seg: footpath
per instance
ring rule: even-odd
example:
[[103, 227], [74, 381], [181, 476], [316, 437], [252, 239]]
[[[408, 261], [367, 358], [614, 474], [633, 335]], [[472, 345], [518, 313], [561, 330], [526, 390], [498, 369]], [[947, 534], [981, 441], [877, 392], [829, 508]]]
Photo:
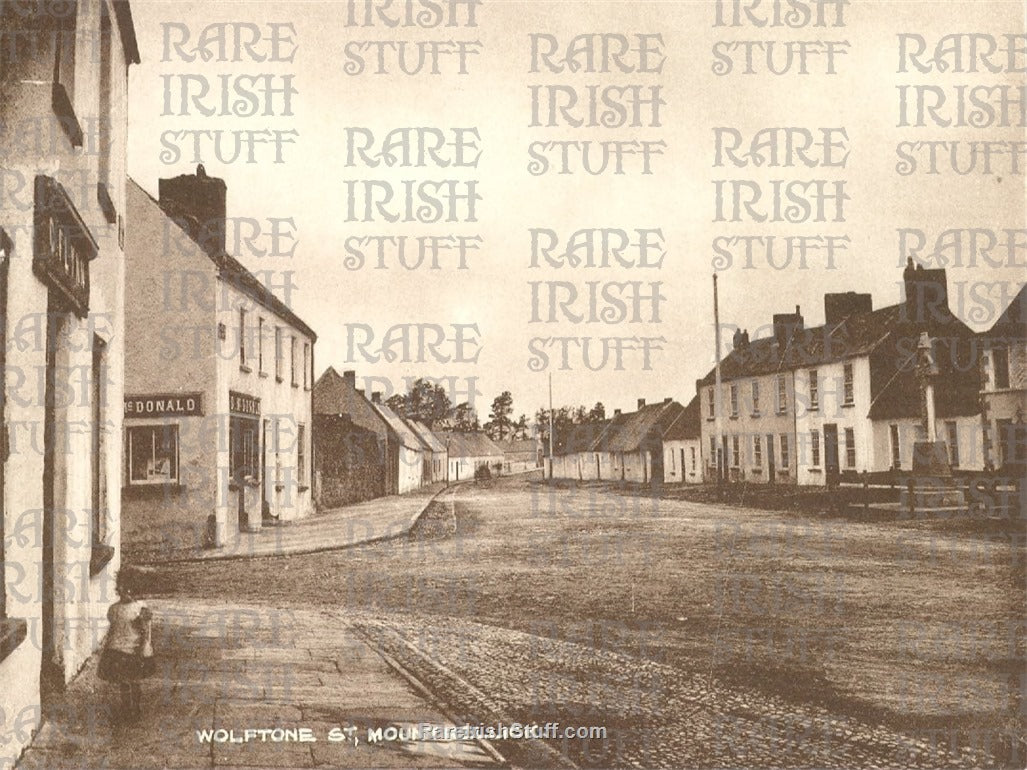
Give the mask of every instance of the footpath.
[[378, 498], [316, 514], [293, 523], [265, 527], [257, 533], [238, 533], [233, 541], [218, 549], [198, 549], [161, 558], [154, 558], [141, 554], [130, 560], [136, 564], [189, 562], [312, 553], [337, 549], [399, 536], [408, 532], [421, 514], [435, 497], [447, 488], [442, 484], [435, 484], [415, 492]]
[[416, 680], [369, 644], [340, 611], [302, 610], [255, 605], [232, 605], [186, 600], [154, 601], [154, 643], [159, 669], [143, 686], [143, 716], [127, 726], [115, 721], [111, 706], [118, 701], [117, 688], [97, 678], [95, 655], [54, 706], [17, 768], [137, 770], [152, 768], [354, 768], [502, 767], [506, 762], [489, 744], [466, 740], [421, 740], [420, 725], [455, 727]]

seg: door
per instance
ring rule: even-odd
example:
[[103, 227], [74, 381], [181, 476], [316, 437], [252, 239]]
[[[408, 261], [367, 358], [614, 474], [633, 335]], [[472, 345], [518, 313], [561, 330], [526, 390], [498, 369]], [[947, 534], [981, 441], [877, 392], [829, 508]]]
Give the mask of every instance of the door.
[[684, 447], [679, 450], [680, 454], [681, 480], [683, 484], [686, 478], [685, 453]]
[[270, 420], [266, 418], [262, 422], [260, 457], [262, 458], [261, 469], [261, 509], [263, 518], [271, 518], [270, 501], [272, 497], [268, 486], [272, 483], [272, 475], [269, 470], [270, 426]]
[[774, 434], [766, 434], [766, 448], [767, 456], [768, 478], [768, 482], [772, 484], [776, 481], [776, 463], [774, 439]]
[[837, 483], [840, 472], [839, 458], [838, 431], [837, 425], [833, 424], [825, 424], [823, 428], [824, 434], [824, 462], [826, 481], [828, 486], [832, 486]]

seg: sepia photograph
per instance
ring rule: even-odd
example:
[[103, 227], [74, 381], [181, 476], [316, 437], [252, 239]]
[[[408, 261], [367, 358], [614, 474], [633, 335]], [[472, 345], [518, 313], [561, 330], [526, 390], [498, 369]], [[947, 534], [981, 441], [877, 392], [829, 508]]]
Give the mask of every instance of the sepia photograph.
[[0, 770], [94, 770], [495, 768], [499, 770], [1026, 768], [1027, 755], [1027, 5], [1011, 0], [0, 0]]

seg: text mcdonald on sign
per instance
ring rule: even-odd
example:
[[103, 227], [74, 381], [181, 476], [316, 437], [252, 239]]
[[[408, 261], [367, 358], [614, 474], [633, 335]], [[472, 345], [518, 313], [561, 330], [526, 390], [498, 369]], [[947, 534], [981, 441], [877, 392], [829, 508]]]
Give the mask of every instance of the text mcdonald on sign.
[[125, 396], [125, 402], [124, 413], [126, 418], [162, 417], [171, 416], [202, 416], [202, 393], [186, 393], [184, 394], [156, 394], [136, 396]]

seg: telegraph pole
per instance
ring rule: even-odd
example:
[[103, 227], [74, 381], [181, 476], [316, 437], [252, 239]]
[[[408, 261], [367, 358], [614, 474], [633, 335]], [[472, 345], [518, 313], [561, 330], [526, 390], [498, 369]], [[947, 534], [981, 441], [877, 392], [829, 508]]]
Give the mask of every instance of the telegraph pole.
[[719, 321], [719, 307], [717, 274], [713, 273], [713, 282], [714, 311], [715, 333], [715, 387], [714, 392], [716, 464], [717, 470], [717, 484], [721, 485], [724, 475], [724, 462], [722, 442], [722, 418], [721, 367], [721, 331]]

